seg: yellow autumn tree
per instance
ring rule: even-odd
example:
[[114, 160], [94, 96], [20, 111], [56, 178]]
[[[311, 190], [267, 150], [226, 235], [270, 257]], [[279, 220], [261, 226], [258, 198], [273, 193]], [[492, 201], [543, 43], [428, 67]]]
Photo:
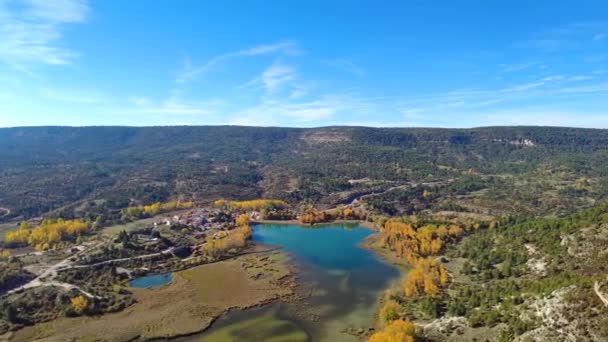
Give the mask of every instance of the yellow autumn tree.
[[146, 216], [153, 216], [160, 213], [175, 210], [185, 209], [189, 209], [193, 207], [193, 202], [189, 201], [184, 202], [180, 201], [171, 201], [163, 203], [158, 202], [147, 205], [139, 206], [134, 206], [123, 209], [123, 213], [128, 216], [135, 217]]
[[414, 268], [403, 278], [403, 286], [405, 297], [413, 297], [425, 294], [430, 297], [435, 298], [439, 296], [441, 287], [445, 286], [449, 280], [447, 272], [444, 267], [432, 258], [419, 258], [413, 265]]
[[46, 250], [54, 247], [63, 241], [73, 240], [85, 233], [90, 227], [90, 223], [80, 220], [46, 219], [37, 227], [30, 230], [29, 225], [25, 222], [21, 224], [19, 228], [6, 234], [6, 241], [10, 243], [25, 243], [36, 248], [38, 250]]
[[5, 236], [5, 241], [8, 243], [27, 243], [31, 233], [29, 224], [24, 220], [17, 229], [12, 231], [7, 232]]
[[322, 211], [310, 211], [310, 212], [300, 215], [299, 218], [300, 223], [306, 224], [310, 224], [327, 222], [333, 219], [332, 215], [326, 212]]
[[68, 240], [72, 240], [86, 232], [90, 228], [90, 224], [87, 222], [79, 220], [65, 220], [61, 219], [53, 220], [48, 220], [42, 221], [41, 225], [32, 230], [28, 240], [28, 244], [35, 247], [38, 250], [45, 250], [53, 247], [62, 241]]
[[260, 210], [263, 208], [268, 208], [279, 209], [288, 207], [287, 203], [281, 200], [271, 199], [261, 199], [241, 201], [229, 201], [222, 199], [220, 199], [213, 202], [213, 206], [226, 209], [237, 210]]
[[240, 227], [245, 226], [249, 224], [249, 216], [246, 214], [242, 214], [237, 217], [235, 222], [238, 227]]
[[224, 234], [216, 236], [216, 239], [209, 238], [206, 243], [201, 246], [199, 250], [202, 254], [212, 259], [216, 259], [227, 254], [232, 251], [246, 246], [248, 240], [252, 234], [252, 230], [248, 224], [239, 227], [229, 232], [223, 232]]
[[395, 320], [399, 319], [401, 307], [398, 303], [393, 300], [388, 300], [382, 307], [379, 314], [381, 322], [386, 325]]
[[370, 336], [367, 342], [414, 342], [415, 340], [416, 329], [414, 324], [408, 321], [399, 319], [393, 321], [389, 324], [381, 331], [377, 332]]
[[73, 297], [71, 299], [71, 307], [74, 312], [79, 315], [81, 315], [86, 309], [88, 305], [88, 301], [84, 296], [80, 295], [79, 296]]

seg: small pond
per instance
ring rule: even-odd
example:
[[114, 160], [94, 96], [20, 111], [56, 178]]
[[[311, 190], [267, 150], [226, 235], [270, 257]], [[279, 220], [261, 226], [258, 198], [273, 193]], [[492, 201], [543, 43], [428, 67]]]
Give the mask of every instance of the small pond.
[[136, 288], [152, 288], [162, 286], [171, 283], [173, 277], [171, 272], [168, 273], [148, 275], [140, 277], [134, 279], [129, 282], [129, 286]]

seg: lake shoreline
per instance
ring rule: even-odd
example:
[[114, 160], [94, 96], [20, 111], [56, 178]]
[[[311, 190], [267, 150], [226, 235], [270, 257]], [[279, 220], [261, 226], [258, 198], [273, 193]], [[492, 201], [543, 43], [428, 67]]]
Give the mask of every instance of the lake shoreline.
[[[309, 228], [317, 228], [321, 229], [338, 225], [347, 224], [352, 224], [357, 226], [352, 228], [369, 230], [368, 235], [358, 242], [351, 245], [357, 249], [368, 251], [369, 255], [378, 262], [395, 269], [397, 273], [386, 285], [380, 289], [376, 289], [371, 302], [368, 302], [368, 308], [374, 307], [373, 312], [362, 316], [363, 319], [359, 318], [356, 322], [352, 322], [341, 326], [335, 322], [331, 322], [333, 330], [327, 330], [332, 334], [337, 334], [356, 341], [362, 340], [375, 331], [378, 316], [378, 312], [384, 300], [384, 292], [395, 287], [400, 280], [402, 275], [408, 270], [407, 265], [398, 259], [391, 259], [388, 251], [375, 247], [374, 243], [379, 237], [379, 232], [372, 222], [356, 220], [339, 220], [311, 225], [302, 224], [298, 221], [294, 220], [260, 220], [251, 223], [257, 225], [296, 226], [306, 230]], [[304, 311], [309, 308], [295, 304], [295, 311]], [[301, 283], [298, 275], [296, 274], [298, 288], [305, 287], [305, 284]], [[290, 260], [291, 265], [297, 266], [298, 257]], [[231, 324], [239, 324], [238, 320]], [[209, 333], [213, 334], [212, 326]], [[225, 329], [225, 327], [218, 327], [218, 329]], [[336, 248], [341, 247], [337, 244]]]
[[[271, 305], [278, 302], [293, 305], [296, 311], [304, 312], [310, 309], [307, 305], [306, 289], [298, 275], [298, 262], [280, 246], [253, 241], [248, 248], [237, 256], [215, 263], [201, 265], [176, 272], [171, 283], [155, 288], [141, 289], [129, 288], [137, 298], [137, 303], [121, 312], [95, 317], [61, 318], [17, 331], [13, 340], [25, 340], [48, 337], [49, 331], [55, 336], [68, 338], [79, 336], [80, 326], [86, 327], [89, 334], [96, 335], [113, 336], [119, 339], [174, 340], [211, 333], [216, 322], [231, 312], [242, 312]], [[222, 288], [217, 291], [206, 288], [218, 296], [207, 300], [215, 301], [215, 309], [196, 306], [197, 297], [195, 288], [202, 286], [195, 284], [210, 283], [199, 279], [193, 283], [189, 280], [212, 276], [206, 273], [218, 272], [226, 274], [246, 272], [255, 283], [259, 266], [264, 268], [264, 275], [270, 269], [280, 269], [280, 276], [275, 277], [273, 287], [267, 281], [263, 291], [254, 295], [246, 289], [229, 290]], [[368, 250], [384, 264], [395, 266], [401, 274], [407, 269], [405, 265], [390, 257], [390, 253], [374, 245], [379, 237], [379, 233], [372, 223], [355, 220], [339, 220], [330, 222], [312, 225], [319, 228], [339, 224], [354, 224], [373, 231], [355, 246]], [[377, 312], [368, 318], [368, 326], [363, 333], [357, 332], [362, 329], [345, 329], [342, 334], [354, 336], [360, 339], [367, 335], [376, 324]], [[251, 222], [254, 224], [296, 225], [305, 228], [310, 227], [294, 220], [287, 221], [267, 220]], [[164, 314], [154, 315], [144, 311], [150, 307], [162, 307]], [[183, 311], [195, 310], [200, 312], [190, 317], [183, 316]], [[376, 306], [382, 303], [383, 297], [381, 291], [376, 300]], [[222, 298], [234, 301], [229, 305], [220, 302]], [[182, 274], [195, 273], [194, 278], [188, 279]], [[140, 330], [146, 325], [154, 327], [151, 331]], [[258, 260], [250, 266], [245, 265], [252, 259]], [[161, 323], [164, 320], [174, 321], [170, 325]], [[158, 297], [168, 297], [172, 300], [162, 300]], [[396, 279], [386, 289], [392, 288]], [[120, 324], [120, 320], [131, 323]], [[184, 304], [187, 309], [180, 309]], [[110, 330], [106, 327], [117, 327]], [[208, 270], [201, 273], [199, 270]]]
[[376, 231], [378, 230], [374, 223], [372, 222], [361, 220], [343, 220], [343, 219], [311, 224], [304, 224], [297, 220], [293, 219], [291, 220], [253, 220], [249, 223], [253, 225], [268, 224], [275, 224], [296, 225], [301, 226], [307, 228], [321, 227], [326, 225], [343, 224], [357, 224], [362, 227], [370, 229]]

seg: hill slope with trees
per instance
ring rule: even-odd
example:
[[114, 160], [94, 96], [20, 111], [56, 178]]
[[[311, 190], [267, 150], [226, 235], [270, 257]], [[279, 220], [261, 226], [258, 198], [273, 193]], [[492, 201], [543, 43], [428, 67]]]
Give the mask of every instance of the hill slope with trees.
[[[529, 214], [562, 214], [579, 207], [589, 206], [608, 194], [608, 130], [544, 127], [495, 127], [463, 129], [332, 127], [306, 129], [227, 126], [173, 126], [169, 127], [32, 127], [0, 129], [0, 207], [11, 210], [2, 220], [33, 217], [55, 210], [92, 215], [122, 208], [131, 204], [147, 204], [170, 199], [179, 199], [203, 202], [216, 198], [249, 199], [263, 197], [283, 199], [291, 203], [310, 202], [322, 206], [343, 202], [365, 193], [376, 192], [408, 183], [444, 181], [443, 186], [430, 186], [390, 192], [384, 195], [380, 210], [414, 211], [421, 209], [453, 209], [494, 214], [512, 213], [527, 209]], [[488, 204], [502, 199], [505, 205], [493, 206]], [[446, 195], [456, 200], [446, 204]]]

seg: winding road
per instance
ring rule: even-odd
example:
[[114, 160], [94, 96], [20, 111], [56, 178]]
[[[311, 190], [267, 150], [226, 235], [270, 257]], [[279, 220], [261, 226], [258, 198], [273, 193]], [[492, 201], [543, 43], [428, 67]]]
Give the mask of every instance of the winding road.
[[0, 218], [3, 217], [10, 215], [11, 211], [10, 209], [2, 207], [0, 207]]
[[373, 197], [381, 195], [395, 190], [408, 188], [411, 187], [416, 187], [420, 185], [424, 186], [437, 185], [442, 185], [447, 184], [453, 181], [453, 179], [449, 179], [445, 180], [440, 180], [425, 182], [415, 183], [417, 182], [409, 182], [405, 184], [394, 186], [382, 191], [369, 193], [364, 195], [358, 196], [353, 199], [346, 205], [351, 205], [355, 204], [364, 199]]
[[[604, 305], [608, 307], [608, 300], [600, 290], [600, 284], [597, 280], [594, 285], [594, 290], [596, 294], [604, 304]], [[608, 277], [607, 278], [608, 280]]]
[[125, 258], [113, 259], [91, 264], [77, 265], [68, 265], [64, 267], [59, 268], [58, 271], [61, 271], [69, 269], [78, 269], [87, 268], [110, 264], [127, 261], [134, 260], [151, 258], [159, 256], [167, 255], [168, 254], [172, 254], [176, 247], [170, 247], [160, 252], [156, 253], [149, 254]]
[[10, 294], [22, 291], [26, 289], [44, 286], [56, 286], [63, 287], [67, 289], [76, 289], [85, 295], [90, 298], [95, 298], [97, 297], [87, 292], [81, 288], [75, 285], [54, 281], [57, 275], [59, 270], [71, 265], [73, 263], [72, 259], [88, 250], [96, 247], [102, 243], [92, 245], [89, 249], [86, 248], [66, 258], [55, 264], [50, 266], [38, 276], [36, 278], [25, 284], [9, 291], [5, 294]]

